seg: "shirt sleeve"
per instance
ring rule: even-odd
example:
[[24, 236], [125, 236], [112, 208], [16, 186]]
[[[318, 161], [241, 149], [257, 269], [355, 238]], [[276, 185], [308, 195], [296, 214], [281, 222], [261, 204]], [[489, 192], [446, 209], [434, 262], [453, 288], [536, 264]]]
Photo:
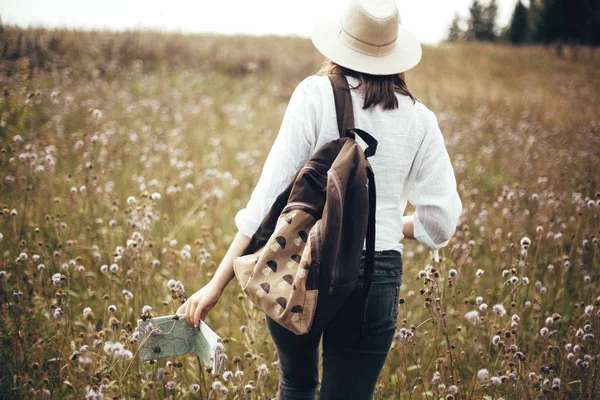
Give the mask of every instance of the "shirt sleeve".
[[424, 154], [415, 178], [413, 187], [408, 196], [408, 201], [416, 207], [413, 223], [415, 239], [420, 243], [436, 250], [447, 245], [455, 231], [462, 209], [462, 203], [457, 191], [455, 175], [437, 120], [432, 113], [433, 120], [423, 143]]
[[293, 92], [287, 107], [277, 136], [266, 159], [257, 184], [253, 191], [245, 208], [239, 210], [235, 216], [235, 222], [239, 232], [251, 238], [256, 231], [277, 197], [288, 185], [303, 165], [308, 161], [316, 143], [316, 107], [311, 95], [312, 80], [310, 76], [302, 81]]

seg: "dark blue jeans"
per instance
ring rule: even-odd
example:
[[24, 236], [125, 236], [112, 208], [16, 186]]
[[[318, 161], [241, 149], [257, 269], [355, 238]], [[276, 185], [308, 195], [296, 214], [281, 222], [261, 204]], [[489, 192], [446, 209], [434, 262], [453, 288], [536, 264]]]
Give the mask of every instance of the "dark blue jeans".
[[267, 317], [267, 323], [278, 352], [281, 370], [279, 392], [279, 400], [314, 399], [318, 384], [319, 344], [322, 336], [323, 344], [323, 372], [319, 399], [328, 400], [336, 399], [353, 400], [371, 399], [394, 336], [398, 311], [399, 291], [402, 280], [402, 261], [401, 254], [394, 250], [376, 251], [374, 274], [367, 305], [367, 317], [365, 333], [360, 337], [356, 328], [358, 320], [362, 318], [357, 312], [360, 308], [363, 283], [364, 250], [361, 262], [361, 274], [356, 288], [337, 316], [322, 331], [304, 335], [296, 335]]

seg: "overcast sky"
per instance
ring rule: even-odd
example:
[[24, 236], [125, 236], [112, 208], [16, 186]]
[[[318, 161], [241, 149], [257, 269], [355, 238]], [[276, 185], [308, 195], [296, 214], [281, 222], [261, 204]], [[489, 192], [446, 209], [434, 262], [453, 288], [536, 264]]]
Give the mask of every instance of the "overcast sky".
[[[346, 0], [198, 0], [105, 0], [101, 1], [77, 0], [0, 0], [0, 13], [3, 22], [9, 24], [92, 29], [101, 28], [110, 29], [151, 28], [185, 32], [198, 32], [268, 34], [309, 36], [314, 22], [324, 16], [333, 15], [342, 8]], [[468, 7], [472, 0], [397, 0], [403, 24], [413, 31], [423, 43], [435, 43], [444, 38], [449, 24], [457, 11], [463, 16], [467, 15]], [[497, 0], [499, 7], [499, 24], [503, 26], [509, 23], [516, 0]]]

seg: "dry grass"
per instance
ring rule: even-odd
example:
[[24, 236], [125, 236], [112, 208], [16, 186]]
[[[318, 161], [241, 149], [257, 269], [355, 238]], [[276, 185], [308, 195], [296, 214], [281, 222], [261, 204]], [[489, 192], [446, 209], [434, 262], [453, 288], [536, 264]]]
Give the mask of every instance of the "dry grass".
[[[235, 282], [228, 287], [221, 303], [208, 317], [208, 323], [226, 338], [227, 370], [240, 372], [228, 381], [202, 370], [192, 357], [143, 365], [135, 358], [134, 324], [145, 304], [157, 315], [175, 312], [179, 302], [172, 299], [166, 281], [180, 279], [189, 295], [209, 279], [235, 232], [233, 214], [246, 203], [277, 130], [287, 101], [296, 83], [315, 71], [321, 58], [307, 40], [292, 38], [257, 38], [163, 35], [149, 32], [116, 33], [2, 29], [1, 34], [0, 161], [0, 276], [0, 391], [8, 398], [81, 398], [97, 390], [98, 396], [268, 399], [274, 397], [277, 385], [277, 357], [260, 313], [245, 300]], [[406, 242], [399, 324], [414, 333], [407, 341], [399, 330], [377, 389], [376, 398], [561, 399], [593, 398], [599, 388], [597, 359], [600, 318], [598, 247], [600, 202], [597, 173], [599, 152], [600, 57], [595, 49], [570, 49], [561, 57], [549, 48], [457, 44], [425, 49], [423, 63], [408, 75], [410, 89], [437, 114], [456, 172], [465, 211], [455, 237], [442, 253], [442, 263], [432, 266], [428, 250]], [[229, 389], [227, 397], [210, 386], [216, 379]], [[108, 342], [123, 344], [131, 353], [111, 350]]]

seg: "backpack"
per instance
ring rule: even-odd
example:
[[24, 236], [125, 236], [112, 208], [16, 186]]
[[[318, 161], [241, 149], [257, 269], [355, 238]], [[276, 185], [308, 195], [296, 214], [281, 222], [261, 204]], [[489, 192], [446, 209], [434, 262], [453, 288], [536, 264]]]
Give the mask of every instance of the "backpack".
[[[353, 128], [354, 122], [351, 97], [347, 80], [342, 74], [329, 77], [333, 90], [340, 138], [329, 142], [320, 147], [276, 199], [242, 254], [233, 261], [234, 272], [248, 298], [276, 322], [296, 334], [304, 334], [321, 329], [334, 317], [355, 289], [359, 275], [363, 246], [366, 238], [365, 272], [362, 293], [362, 308], [357, 315], [362, 317], [362, 328], [366, 317], [366, 304], [373, 274], [375, 241], [375, 213], [376, 205], [374, 173], [367, 159], [376, 153], [377, 140], [363, 130]], [[354, 139], [358, 134], [368, 146], [364, 151]]]

